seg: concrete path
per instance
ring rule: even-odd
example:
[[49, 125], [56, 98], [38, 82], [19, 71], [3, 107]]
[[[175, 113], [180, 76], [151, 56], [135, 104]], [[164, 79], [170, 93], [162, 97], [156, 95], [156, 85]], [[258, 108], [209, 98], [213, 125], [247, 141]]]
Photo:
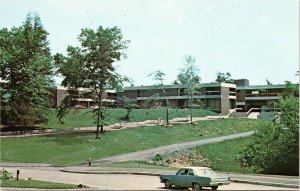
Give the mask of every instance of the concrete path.
[[102, 163], [109, 163], [126, 161], [133, 160], [137, 160], [146, 159], [154, 156], [157, 154], [165, 154], [190, 148], [200, 145], [224, 141], [225, 140], [234, 139], [244, 137], [246, 137], [254, 134], [254, 131], [249, 131], [251, 132], [247, 132], [229, 135], [224, 136], [205, 139], [196, 141], [181, 143], [164, 146], [159, 147], [140, 151], [125, 154], [109, 157], [103, 158], [98, 160], [94, 160], [93, 162]]
[[[48, 134], [54, 134], [78, 132], [91, 132], [96, 131], [96, 127], [79, 127], [77, 128], [65, 128], [51, 129], [47, 129], [33, 130], [21, 135], [17, 133], [21, 133], [18, 131], [0, 132], [1, 137], [24, 137], [41, 135]], [[104, 126], [104, 131], [117, 130], [127, 128], [131, 128], [143, 126], [150, 126], [161, 125], [166, 123], [165, 120], [144, 120], [146, 121], [138, 122], [121, 122], [113, 124], [108, 126]], [[193, 122], [204, 120], [214, 120], [226, 118], [230, 118], [227, 116], [217, 116], [193, 117]], [[170, 124], [183, 123], [190, 123], [190, 120], [186, 117], [182, 117], [180, 118], [176, 118], [169, 120]]]

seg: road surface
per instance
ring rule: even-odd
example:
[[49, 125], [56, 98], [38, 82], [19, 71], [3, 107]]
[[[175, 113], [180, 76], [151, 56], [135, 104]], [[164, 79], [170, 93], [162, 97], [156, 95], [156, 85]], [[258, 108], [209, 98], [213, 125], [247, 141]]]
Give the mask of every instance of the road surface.
[[[133, 175], [119, 174], [88, 174], [68, 173], [59, 171], [59, 168], [51, 167], [5, 167], [8, 171], [13, 173], [15, 175], [17, 169], [21, 170], [20, 171], [20, 178], [25, 179], [31, 177], [32, 179], [56, 182], [68, 183], [79, 184], [83, 184], [88, 186], [92, 189], [103, 190], [167, 190], [169, 189], [164, 189], [163, 185], [160, 181], [158, 176]], [[230, 185], [219, 186], [219, 190], [294, 190], [290, 188], [286, 188], [267, 186], [235, 183], [231, 183]], [[9, 188], [1, 188], [2, 191], [8, 190], [12, 190]], [[178, 188], [174, 190], [187, 190]], [[211, 190], [209, 187], [207, 190]], [[26, 190], [24, 189], [18, 189], [21, 190]]]

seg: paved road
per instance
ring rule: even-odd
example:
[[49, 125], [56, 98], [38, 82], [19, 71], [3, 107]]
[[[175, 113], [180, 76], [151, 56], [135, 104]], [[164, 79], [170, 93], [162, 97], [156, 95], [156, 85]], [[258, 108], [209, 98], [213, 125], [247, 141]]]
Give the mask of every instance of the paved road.
[[251, 132], [247, 132], [224, 136], [205, 139], [196, 141], [188, 142], [177, 144], [168, 145], [141, 151], [134, 152], [126, 154], [109, 157], [93, 161], [96, 162], [100, 162], [102, 163], [107, 162], [111, 163], [112, 162], [119, 162], [133, 160], [137, 160], [150, 158], [156, 155], [157, 154], [164, 154], [186, 149], [201, 145], [212, 143], [219, 142], [226, 140], [239, 138], [242, 137], [246, 137], [254, 134], [254, 131], [249, 131]]
[[[31, 177], [36, 180], [41, 180], [57, 182], [79, 184], [83, 184], [88, 186], [92, 189], [103, 190], [166, 190], [160, 182], [159, 177], [155, 176], [135, 175], [113, 174], [87, 174], [67, 173], [59, 171], [59, 168], [49, 167], [18, 167], [20, 168], [12, 167], [5, 167], [9, 171], [15, 173], [17, 169], [20, 169], [20, 178], [27, 178]], [[230, 185], [221, 186], [219, 190], [292, 190], [294, 189], [277, 187], [256, 185], [235, 183], [231, 183]], [[1, 188], [1, 190], [13, 190], [8, 188]], [[178, 190], [185, 190], [183, 189], [175, 189]], [[210, 191], [210, 188], [206, 189]], [[26, 190], [24, 189], [18, 189], [21, 190]]]

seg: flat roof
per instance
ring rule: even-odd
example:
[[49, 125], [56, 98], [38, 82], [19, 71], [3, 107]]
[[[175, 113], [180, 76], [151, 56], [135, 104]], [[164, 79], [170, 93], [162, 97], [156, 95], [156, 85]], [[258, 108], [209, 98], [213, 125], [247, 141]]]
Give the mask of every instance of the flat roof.
[[266, 89], [278, 89], [278, 88], [282, 89], [287, 88], [285, 84], [278, 84], [276, 85], [259, 85], [243, 86], [237, 86], [236, 89], [239, 90], [251, 90]]
[[[197, 85], [200, 87], [198, 88], [205, 87], [229, 87], [236, 88], [236, 86], [235, 84], [225, 83], [201, 83]], [[158, 85], [154, 85], [150, 86], [138, 86], [128, 87], [124, 87], [124, 90], [141, 90], [154, 89], [158, 89], [161, 87]], [[173, 89], [184, 88], [188, 87], [186, 85], [178, 84], [174, 84], [170, 85], [163, 85], [164, 89]]]
[[[53, 89], [62, 90], [68, 90], [68, 88], [63, 86], [52, 86]], [[117, 91], [112, 89], [109, 89], [104, 91], [107, 93], [117, 93]], [[88, 88], [78, 88], [79, 91], [90, 91], [90, 89]]]

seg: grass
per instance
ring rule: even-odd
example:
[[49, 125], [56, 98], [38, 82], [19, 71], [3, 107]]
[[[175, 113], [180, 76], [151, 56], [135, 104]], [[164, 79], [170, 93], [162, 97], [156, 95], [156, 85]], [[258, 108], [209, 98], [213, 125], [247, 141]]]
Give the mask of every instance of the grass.
[[[49, 120], [47, 124], [41, 124], [42, 127], [47, 128], [67, 128], [86, 127], [95, 126], [93, 122], [94, 122], [92, 110], [88, 109], [77, 109], [69, 110], [65, 118], [65, 124], [58, 124], [58, 120], [56, 116], [56, 110], [52, 109], [49, 114]], [[160, 118], [165, 119], [166, 115], [166, 109], [134, 109], [130, 114], [130, 122], [135, 122], [147, 120], [152, 120]], [[126, 109], [107, 109], [106, 112], [106, 121], [110, 124], [112, 124], [124, 121], [122, 118], [126, 115]], [[191, 114], [189, 110], [179, 109], [170, 109], [169, 116], [170, 119], [177, 117], [186, 117]], [[193, 115], [199, 117], [211, 115], [215, 115], [217, 114], [211, 111], [198, 109], [193, 109]]]
[[7, 180], [9, 181], [4, 181], [0, 183], [1, 187], [8, 187], [27, 188], [34, 188], [51, 189], [73, 189], [80, 188], [76, 185], [72, 184], [60, 183], [44, 181], [34, 180]]
[[[211, 163], [212, 168], [218, 171], [229, 172], [235, 172], [242, 173], [242, 168], [241, 170], [240, 164], [236, 159], [236, 158], [239, 153], [239, 151], [244, 149], [250, 144], [253, 142], [253, 136], [249, 137], [248, 137], [231, 140], [227, 140], [222, 142], [205, 145], [203, 145], [196, 147], [197, 151], [198, 149], [202, 155], [208, 159]], [[253, 169], [248, 167], [247, 172], [248, 173], [253, 173]]]
[[18, 162], [29, 162], [48, 163], [56, 165], [61, 165], [82, 163], [86, 162], [87, 158], [97, 159], [105, 157], [130, 152], [157, 147], [170, 144], [179, 143], [203, 139], [211, 137], [219, 136], [254, 130], [258, 128], [260, 121], [248, 119], [221, 119], [212, 121], [201, 121], [194, 127], [189, 124], [177, 124], [171, 128], [167, 128], [159, 126], [130, 128], [116, 131], [111, 131], [101, 136], [101, 140], [95, 138], [95, 134], [91, 133], [71, 133], [52, 135], [39, 136], [16, 138], [14, 137], [0, 138], [1, 144], [1, 161]]

